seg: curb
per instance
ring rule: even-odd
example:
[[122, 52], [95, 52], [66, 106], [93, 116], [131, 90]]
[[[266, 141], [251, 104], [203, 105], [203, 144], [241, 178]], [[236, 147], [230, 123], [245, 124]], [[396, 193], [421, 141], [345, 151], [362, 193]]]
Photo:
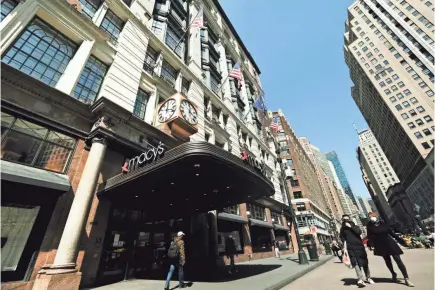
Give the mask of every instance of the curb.
[[296, 274], [285, 279], [280, 281], [277, 283], [267, 288], [264, 289], [266, 290], [278, 290], [282, 288], [296, 280], [300, 278], [306, 274], [320, 266], [321, 266], [330, 260], [334, 257], [336, 256], [332, 255], [324, 260], [320, 261], [315, 264], [304, 269]]

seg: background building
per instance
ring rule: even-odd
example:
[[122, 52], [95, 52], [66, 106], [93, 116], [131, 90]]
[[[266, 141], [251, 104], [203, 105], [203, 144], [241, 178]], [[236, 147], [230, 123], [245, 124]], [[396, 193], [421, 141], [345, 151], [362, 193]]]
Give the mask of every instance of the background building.
[[345, 61], [348, 66], [353, 84], [351, 95], [364, 117], [412, 202], [423, 208], [425, 201], [432, 201], [431, 205], [433, 213], [434, 186], [433, 176], [425, 165], [425, 159], [434, 146], [433, 134], [435, 129], [433, 121], [434, 107], [433, 99], [434, 67], [434, 29], [432, 5], [433, 1], [364, 1], [355, 1], [348, 9], [348, 18], [345, 25], [344, 50]]
[[298, 225], [299, 233], [304, 234], [311, 231], [311, 226], [317, 226], [317, 235], [320, 242], [323, 241], [332, 235], [330, 228], [331, 214], [320, 183], [318, 177], [315, 164], [311, 161], [310, 157], [306, 152], [281, 110], [275, 112], [268, 112], [269, 118], [275, 118], [279, 125], [278, 138], [280, 149], [280, 155], [288, 168], [287, 172], [289, 179], [288, 185], [291, 190], [291, 202], [295, 212]]
[[338, 156], [335, 151], [330, 152], [325, 154], [327, 159], [332, 163], [337, 175], [339, 181], [345, 193], [350, 197], [352, 201], [355, 205], [357, 204], [356, 200], [349, 183], [343, 168], [342, 167], [340, 162]]
[[343, 214], [343, 210], [337, 193], [336, 188], [330, 188], [334, 185], [331, 184], [330, 178], [323, 170], [321, 164], [321, 160], [322, 156], [326, 161], [326, 157], [320, 152], [319, 148], [311, 144], [309, 140], [305, 137], [299, 137], [298, 139], [300, 143], [311, 160], [315, 167], [318, 178], [320, 184], [327, 203], [328, 209], [331, 215], [336, 221], [340, 220]]
[[340, 182], [338, 175], [335, 170], [335, 168], [332, 162], [328, 160], [329, 164], [330, 170], [333, 176], [335, 183], [337, 186], [337, 193], [339, 197], [343, 210], [344, 214], [346, 214], [350, 216], [350, 217], [354, 222], [356, 224], [361, 228], [362, 232], [365, 232], [365, 229], [362, 224], [359, 216], [359, 212], [355, 211], [354, 204], [352, 200], [345, 192]]
[[368, 218], [368, 213], [372, 211], [375, 211], [371, 206], [368, 198], [366, 198], [359, 196], [358, 199], [360, 203], [362, 208], [366, 218], [367, 216]]

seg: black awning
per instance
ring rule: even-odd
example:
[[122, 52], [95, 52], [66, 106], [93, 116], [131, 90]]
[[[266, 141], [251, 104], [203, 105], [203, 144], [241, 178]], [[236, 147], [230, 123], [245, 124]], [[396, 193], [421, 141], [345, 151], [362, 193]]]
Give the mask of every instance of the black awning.
[[223, 220], [234, 222], [243, 223], [245, 224], [248, 223], [248, 219], [245, 218], [239, 215], [226, 213], [222, 212], [220, 212], [219, 214], [218, 212], [217, 218]]
[[274, 228], [275, 230], [286, 231], [288, 232], [290, 229], [285, 226], [276, 224], [274, 224]]
[[270, 180], [257, 169], [238, 157], [216, 146], [206, 142], [187, 142], [164, 153], [165, 154], [154, 162], [124, 174], [120, 174], [99, 185], [98, 197], [111, 199], [113, 203], [120, 204], [128, 203], [130, 207], [136, 207], [144, 209], [150, 214], [158, 218], [164, 217], [169, 218], [181, 216], [188, 214], [204, 212], [242, 203], [265, 196], [270, 196], [274, 194], [274, 187]]
[[263, 221], [255, 219], [249, 219], [250, 223], [250, 226], [256, 226], [260, 227], [271, 228], [271, 229], [273, 228], [273, 224]]

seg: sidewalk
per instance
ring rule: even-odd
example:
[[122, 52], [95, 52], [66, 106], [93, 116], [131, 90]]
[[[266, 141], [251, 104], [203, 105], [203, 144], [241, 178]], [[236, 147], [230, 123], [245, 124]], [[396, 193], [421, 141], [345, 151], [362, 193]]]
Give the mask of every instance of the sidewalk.
[[[227, 274], [217, 281], [210, 282], [196, 281], [189, 282], [186, 289], [193, 290], [213, 290], [217, 289], [234, 290], [246, 289], [255, 290], [271, 290], [280, 289], [290, 283], [323, 264], [335, 256], [321, 255], [319, 262], [311, 262], [307, 265], [298, 265], [297, 254], [283, 256], [279, 259], [273, 258], [269, 258], [247, 262], [237, 264], [238, 272], [231, 275]], [[164, 287], [164, 281], [160, 280], [143, 280], [135, 279], [95, 288], [91, 290], [122, 290], [126, 289], [133, 290], [162, 290]], [[178, 289], [178, 283], [176, 275], [171, 282], [171, 289]], [[185, 272], [186, 278], [188, 278], [188, 273]]]

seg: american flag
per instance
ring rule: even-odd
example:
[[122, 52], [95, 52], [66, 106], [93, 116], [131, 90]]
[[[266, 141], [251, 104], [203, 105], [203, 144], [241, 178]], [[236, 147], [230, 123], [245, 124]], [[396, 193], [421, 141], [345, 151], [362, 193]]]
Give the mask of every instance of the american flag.
[[271, 125], [270, 123], [270, 127], [273, 131], [273, 132], [277, 133], [278, 132], [280, 125], [279, 127], [278, 121], [278, 117], [274, 117], [272, 120]]
[[203, 28], [204, 26], [204, 22], [203, 9], [202, 7], [193, 21], [191, 25], [191, 27]]
[[238, 87], [240, 90], [240, 88], [242, 84], [242, 78], [241, 67], [239, 62], [237, 62], [232, 69], [229, 75], [229, 76], [234, 78], [238, 80]]

